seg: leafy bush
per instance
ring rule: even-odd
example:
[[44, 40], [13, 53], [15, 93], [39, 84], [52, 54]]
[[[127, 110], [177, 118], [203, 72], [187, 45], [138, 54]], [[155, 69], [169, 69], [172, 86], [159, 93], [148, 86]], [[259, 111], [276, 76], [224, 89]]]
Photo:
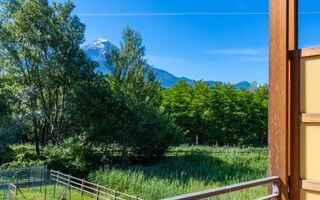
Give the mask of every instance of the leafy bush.
[[180, 128], [175, 125], [171, 116], [165, 113], [161, 109], [155, 108], [150, 106], [149, 109], [145, 109], [143, 114], [139, 123], [135, 124], [136, 129], [135, 134], [130, 140], [130, 144], [132, 147], [132, 151], [137, 154], [141, 158], [148, 159], [156, 157], [158, 158], [166, 152], [170, 146], [179, 143], [180, 139], [183, 138], [182, 132]]
[[6, 148], [6, 151], [0, 154], [0, 160], [1, 168], [14, 167], [36, 166], [37, 166], [45, 164], [44, 163], [44, 158], [45, 157], [36, 155], [35, 148], [34, 146], [27, 144], [23, 145], [14, 145], [10, 147]]
[[45, 164], [45, 161], [37, 160], [35, 161], [30, 161], [26, 162], [14, 161], [7, 163], [4, 164], [0, 166], [0, 168], [12, 168], [21, 167], [36, 166], [41, 166]]
[[84, 136], [73, 136], [75, 137], [70, 137], [63, 140], [56, 145], [49, 144], [44, 150], [43, 154], [45, 157], [49, 168], [52, 168], [56, 170], [60, 170], [65, 173], [73, 174], [78, 176], [84, 176], [91, 170], [96, 168], [101, 163], [103, 154], [93, 148], [92, 145], [88, 144]]

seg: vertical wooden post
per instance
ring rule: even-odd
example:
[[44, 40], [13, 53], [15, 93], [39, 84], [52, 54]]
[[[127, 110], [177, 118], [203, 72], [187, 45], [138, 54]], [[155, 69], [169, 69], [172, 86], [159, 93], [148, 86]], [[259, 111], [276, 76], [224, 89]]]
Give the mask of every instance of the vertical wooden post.
[[288, 190], [289, 186], [288, 173], [288, 137], [289, 133], [288, 131], [289, 119], [288, 112], [289, 108], [288, 99], [288, 34], [288, 0], [270, 0], [269, 11], [269, 114], [268, 118], [269, 120], [268, 125], [269, 135], [268, 139], [269, 153], [269, 161], [268, 170], [269, 176], [280, 176], [280, 196], [276, 199], [288, 200]]
[[290, 52], [291, 75], [292, 73], [291, 80], [291, 96], [292, 94], [291, 103], [291, 117], [290, 121], [291, 123], [290, 152], [290, 200], [300, 200], [300, 190], [299, 186], [300, 174], [300, 123], [299, 119], [300, 109], [300, 54], [300, 50], [294, 50]]
[[100, 199], [99, 198], [99, 193], [100, 185], [97, 185], [96, 198], [96, 200]]
[[114, 193], [114, 200], [117, 200], [117, 190], [115, 190]]
[[71, 175], [68, 175], [68, 184], [67, 189], [69, 190], [69, 194], [71, 194], [71, 186], [70, 188], [71, 180]]
[[83, 189], [84, 185], [83, 187], [84, 183], [84, 179], [82, 179], [81, 190], [81, 197], [83, 194]]
[[[54, 194], [53, 195], [55, 199], [56, 189], [56, 183], [54, 185]], [[51, 176], [50, 177], [52, 181], [53, 174], [52, 170], [51, 172], [50, 170]], [[56, 180], [57, 178], [55, 175], [55, 182], [57, 182]]]
[[289, 194], [290, 200], [300, 200], [300, 191], [299, 187], [300, 171], [300, 124], [299, 120], [300, 106], [300, 52], [298, 49], [298, 0], [289, 0], [289, 7], [288, 38], [288, 48], [290, 52], [289, 57], [289, 86], [290, 98], [289, 102], [290, 106], [289, 113], [290, 118], [289, 129], [289, 168], [290, 182], [289, 184], [290, 188], [290, 192]]

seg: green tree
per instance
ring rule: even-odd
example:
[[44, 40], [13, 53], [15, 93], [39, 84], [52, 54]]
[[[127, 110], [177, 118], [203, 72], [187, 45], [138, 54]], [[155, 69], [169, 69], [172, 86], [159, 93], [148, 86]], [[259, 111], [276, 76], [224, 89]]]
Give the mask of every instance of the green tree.
[[0, 46], [1, 62], [11, 84], [5, 88], [11, 91], [12, 96], [10, 97], [15, 103], [15, 117], [25, 122], [25, 125], [30, 129], [26, 132], [32, 132], [37, 153], [40, 153], [39, 148], [40, 142], [45, 146], [49, 139], [56, 144], [62, 136], [63, 130], [62, 126], [65, 120], [65, 109], [66, 99], [71, 89], [78, 81], [88, 74], [92, 73], [95, 66], [91, 61], [87, 60], [85, 53], [79, 47], [84, 40], [84, 25], [80, 23], [79, 19], [76, 15], [71, 15], [74, 5], [69, 1], [63, 3], [54, 3], [51, 7], [47, 0], [4, 0], [0, 8]]
[[[191, 122], [190, 107], [192, 96], [192, 86], [189, 82], [188, 84], [183, 78], [183, 80], [179, 80], [178, 83], [174, 84], [172, 87], [164, 89], [162, 93], [163, 95], [163, 101], [162, 103], [164, 107], [166, 112], [172, 114], [174, 117], [175, 121], [179, 126], [183, 128], [183, 130], [186, 135], [194, 133], [190, 133]], [[188, 138], [188, 136], [186, 136], [187, 141], [184, 142], [187, 142], [192, 143], [192, 138]]]
[[174, 117], [175, 122], [186, 132], [185, 137], [185, 141], [193, 145], [198, 137], [200, 144], [234, 145], [265, 146], [267, 141], [267, 119], [268, 85], [259, 86], [256, 84], [250, 89], [236, 89], [235, 85], [226, 83], [216, 82], [212, 87], [207, 83], [202, 81], [198, 81], [191, 83], [181, 80], [170, 88], [163, 89], [163, 101], [162, 103], [165, 108], [166, 112], [171, 113]]
[[186, 132], [186, 138], [188, 143], [195, 144], [204, 144], [204, 133], [207, 128], [204, 117], [207, 112], [209, 108], [209, 101], [210, 87], [209, 83], [202, 81], [195, 81], [192, 83], [188, 83], [184, 80], [180, 80], [170, 88], [163, 90], [163, 104], [166, 109], [167, 113], [173, 113], [178, 124], [182, 127], [184, 127], [184, 131]]
[[12, 143], [17, 141], [19, 134], [23, 129], [22, 123], [17, 120], [16, 120], [11, 116], [12, 112], [10, 107], [10, 103], [6, 97], [5, 92], [3, 89], [5, 77], [5, 72], [0, 72], [0, 152], [6, 150], [7, 146]]
[[150, 154], [160, 155], [173, 143], [176, 141], [176, 136], [180, 131], [170, 122], [171, 118], [160, 109], [161, 104], [160, 83], [155, 80], [155, 76], [151, 67], [146, 67], [146, 61], [144, 55], [145, 48], [142, 44], [142, 39], [140, 34], [127, 27], [124, 31], [122, 38], [123, 40], [120, 44], [120, 50], [112, 46], [107, 49], [106, 57], [107, 65], [111, 70], [112, 74], [107, 76], [113, 92], [112, 98], [115, 103], [116, 107], [121, 108], [118, 116], [121, 120], [121, 135], [122, 155], [122, 163], [125, 164], [127, 155], [127, 148], [129, 146], [143, 157], [147, 157], [154, 156]]

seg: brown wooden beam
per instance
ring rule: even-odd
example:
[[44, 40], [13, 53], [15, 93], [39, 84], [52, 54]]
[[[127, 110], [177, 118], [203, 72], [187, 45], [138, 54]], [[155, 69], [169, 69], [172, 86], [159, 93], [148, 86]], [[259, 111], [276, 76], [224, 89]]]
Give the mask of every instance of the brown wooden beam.
[[300, 180], [300, 184], [299, 184], [301, 189], [314, 191], [316, 192], [320, 192], [320, 182], [318, 181], [304, 180]]
[[319, 113], [315, 114], [311, 114], [304, 113], [300, 114], [300, 122], [303, 123], [313, 123], [311, 122], [319, 123], [320, 121], [320, 115]]
[[288, 177], [288, 127], [289, 121], [288, 112], [289, 108], [288, 99], [288, 79], [288, 36], [288, 1], [284, 0], [270, 0], [269, 11], [269, 115], [268, 117], [269, 121], [268, 125], [269, 133], [268, 143], [269, 147], [269, 163], [268, 170], [269, 176], [280, 176], [280, 196], [276, 199], [288, 200], [288, 188], [289, 184]]
[[298, 0], [288, 0], [288, 51], [290, 51], [288, 67], [288, 114], [289, 118], [288, 127], [288, 165], [289, 163], [288, 169], [290, 180], [289, 186], [290, 188], [290, 195], [289, 193], [290, 200], [299, 200], [300, 198], [299, 180], [300, 176], [300, 126], [299, 122], [300, 102], [300, 61], [300, 53], [298, 50]]
[[320, 48], [319, 46], [317, 47], [313, 47], [305, 48], [301, 49], [301, 57], [303, 58], [316, 56], [320, 56]]
[[291, 118], [290, 117], [291, 125], [291, 130], [290, 145], [291, 149], [290, 154], [291, 152], [290, 158], [291, 156], [290, 163], [290, 200], [299, 200], [300, 198], [299, 179], [300, 181], [300, 50], [297, 50], [290, 52], [291, 70], [292, 74], [291, 79]]
[[288, 0], [289, 5], [288, 12], [288, 49], [289, 51], [298, 49], [298, 0]]

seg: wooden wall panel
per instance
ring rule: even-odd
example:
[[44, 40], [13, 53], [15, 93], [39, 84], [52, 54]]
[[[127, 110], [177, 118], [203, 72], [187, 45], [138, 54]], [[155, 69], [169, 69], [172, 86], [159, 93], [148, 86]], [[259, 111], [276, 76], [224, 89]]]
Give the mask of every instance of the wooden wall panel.
[[320, 181], [320, 147], [319, 143], [320, 139], [320, 123], [301, 123], [300, 136], [301, 147], [300, 152], [301, 157], [300, 162], [300, 179], [305, 180]]
[[[309, 52], [308, 54], [304, 53], [304, 58], [301, 58], [300, 63], [300, 110], [301, 114], [300, 121], [301, 119], [300, 130], [300, 179], [308, 182], [320, 181], [320, 123], [316, 121], [318, 121], [318, 117], [320, 113], [320, 77], [319, 79], [320, 71], [320, 56], [317, 56]], [[301, 190], [300, 197], [301, 200], [309, 200], [320, 199], [320, 192], [311, 191], [310, 188], [305, 188]], [[306, 52], [303, 48], [301, 52]]]
[[301, 59], [301, 76], [300, 74], [301, 79], [300, 90], [301, 95], [300, 102], [301, 100], [300, 108], [300, 112], [309, 114], [320, 113], [320, 60], [320, 56], [315, 56], [317, 57], [313, 57], [305, 58]]
[[303, 200], [319, 200], [320, 198], [320, 197], [319, 193], [312, 191], [305, 190], [301, 190], [300, 195], [300, 199]]

